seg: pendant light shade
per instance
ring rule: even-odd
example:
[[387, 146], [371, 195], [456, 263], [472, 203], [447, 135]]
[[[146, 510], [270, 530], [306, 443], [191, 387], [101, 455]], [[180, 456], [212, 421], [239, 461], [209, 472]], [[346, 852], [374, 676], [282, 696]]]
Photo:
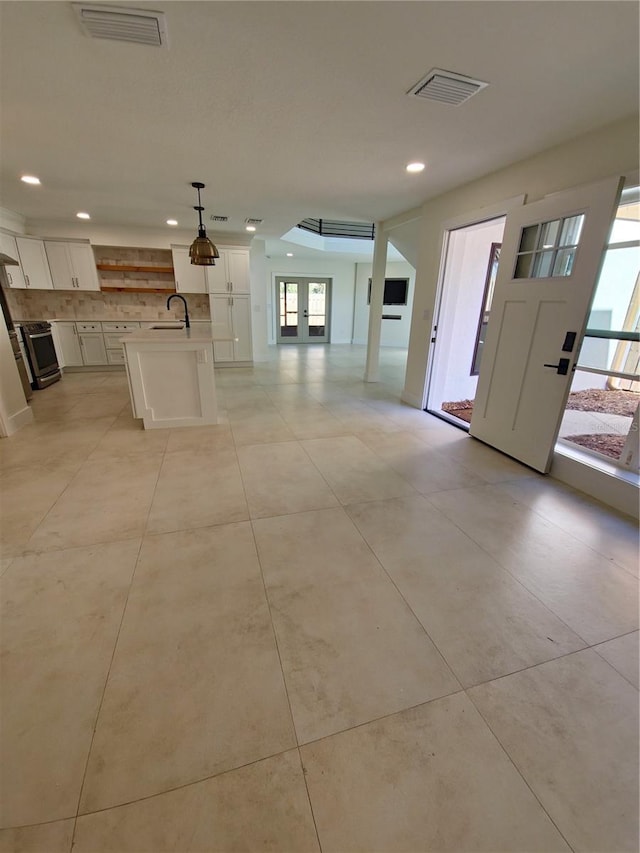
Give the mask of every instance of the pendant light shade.
[[200, 200], [200, 190], [206, 187], [204, 184], [199, 182], [193, 182], [192, 185], [198, 192], [198, 205], [194, 206], [194, 210], [198, 211], [199, 219], [198, 235], [189, 248], [189, 254], [192, 264], [196, 265], [209, 266], [215, 265], [215, 259], [219, 258], [219, 253], [216, 247], [207, 236], [205, 228], [202, 221], [202, 213], [204, 209], [201, 205]]

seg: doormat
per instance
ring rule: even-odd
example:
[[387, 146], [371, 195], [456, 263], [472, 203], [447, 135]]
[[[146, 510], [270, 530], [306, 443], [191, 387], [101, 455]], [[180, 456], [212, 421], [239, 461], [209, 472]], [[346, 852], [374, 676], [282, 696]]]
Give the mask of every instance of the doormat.
[[468, 423], [470, 423], [473, 410], [473, 400], [462, 400], [455, 402], [443, 402], [441, 405], [441, 410], [458, 418]]
[[[594, 389], [587, 389], [582, 391], [572, 392], [569, 396], [566, 408], [572, 410], [619, 415], [632, 417], [639, 403], [640, 396], [637, 392], [618, 390]], [[466, 399], [458, 401], [443, 402], [440, 409], [470, 424], [473, 411], [474, 400]]]
[[597, 452], [613, 459], [618, 460], [620, 457], [626, 441], [626, 436], [617, 434], [581, 434], [583, 435], [565, 436], [563, 440]]

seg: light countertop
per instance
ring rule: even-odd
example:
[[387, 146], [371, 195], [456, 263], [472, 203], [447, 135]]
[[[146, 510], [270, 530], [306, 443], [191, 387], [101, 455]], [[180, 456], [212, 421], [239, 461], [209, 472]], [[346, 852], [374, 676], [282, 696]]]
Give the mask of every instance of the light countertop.
[[161, 329], [143, 329], [126, 334], [119, 340], [124, 344], [151, 343], [164, 343], [173, 345], [179, 343], [193, 342], [198, 343], [211, 343], [215, 341], [229, 341], [234, 339], [231, 335], [221, 336], [213, 336], [210, 327], [207, 331], [193, 327], [189, 329], [184, 328], [176, 329], [165, 328]]

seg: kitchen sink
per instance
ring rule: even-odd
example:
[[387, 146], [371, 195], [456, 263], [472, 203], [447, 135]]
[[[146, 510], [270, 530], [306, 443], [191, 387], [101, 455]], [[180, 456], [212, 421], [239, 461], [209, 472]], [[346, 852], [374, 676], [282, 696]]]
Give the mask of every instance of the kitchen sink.
[[185, 328], [184, 324], [180, 323], [174, 324], [153, 325], [149, 329], [156, 330], [181, 330]]

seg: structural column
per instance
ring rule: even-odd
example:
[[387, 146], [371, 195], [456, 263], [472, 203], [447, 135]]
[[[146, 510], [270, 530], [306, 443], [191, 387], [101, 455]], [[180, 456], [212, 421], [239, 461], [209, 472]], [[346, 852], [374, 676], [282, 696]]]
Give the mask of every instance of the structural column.
[[379, 355], [381, 332], [381, 323], [382, 317], [387, 254], [387, 235], [383, 228], [383, 223], [377, 222], [375, 226], [375, 236], [372, 277], [366, 361], [364, 380], [368, 382], [378, 382]]

